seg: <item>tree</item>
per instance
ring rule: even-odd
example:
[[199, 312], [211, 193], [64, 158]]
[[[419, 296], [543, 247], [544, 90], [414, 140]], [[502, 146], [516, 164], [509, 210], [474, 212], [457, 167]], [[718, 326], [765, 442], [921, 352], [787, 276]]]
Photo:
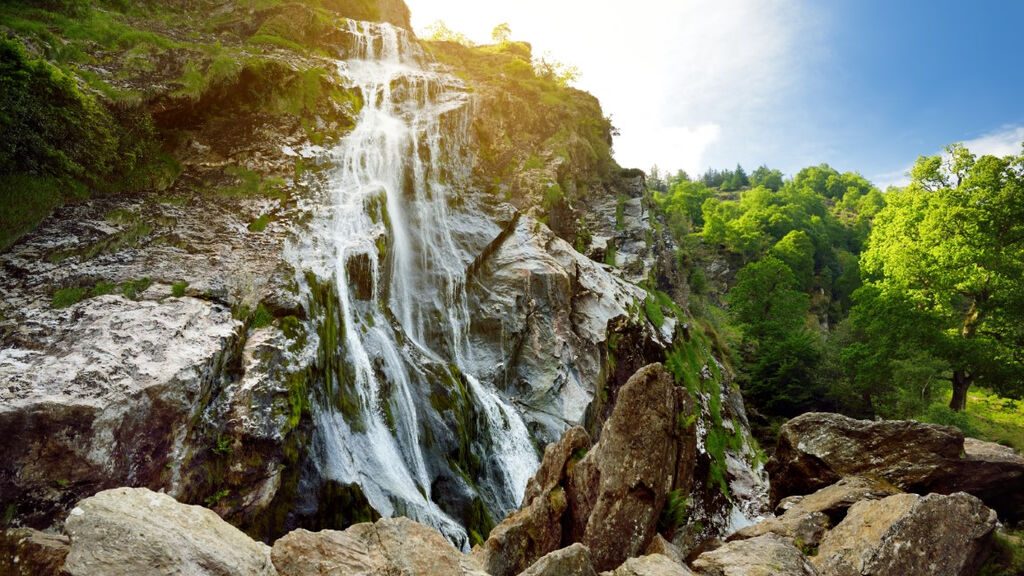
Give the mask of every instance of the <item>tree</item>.
[[755, 187], [762, 186], [773, 191], [777, 191], [783, 186], [783, 177], [781, 171], [774, 169], [769, 169], [766, 165], [762, 165], [750, 174], [750, 184]]
[[959, 144], [948, 147], [946, 156], [920, 157], [912, 171], [912, 181], [906, 188], [887, 193], [887, 205], [875, 218], [868, 249], [862, 254], [861, 266], [870, 284], [883, 293], [900, 292], [907, 296], [908, 304], [940, 318], [943, 337], [930, 339], [931, 353], [947, 361], [953, 390], [950, 408], [957, 411], [965, 408], [968, 388], [979, 381], [999, 390], [1019, 384], [1022, 365], [1020, 356], [1021, 332], [1020, 302], [1024, 302], [1024, 179], [1024, 154], [999, 158], [991, 156], [976, 157]]
[[773, 339], [780, 339], [787, 333], [801, 330], [804, 325], [809, 306], [809, 297], [798, 289], [796, 279], [788, 266], [773, 256], [767, 256], [761, 260], [748, 264], [737, 273], [735, 286], [730, 290], [727, 297], [731, 313], [743, 330], [745, 340], [758, 342]]
[[804, 231], [793, 230], [775, 244], [769, 253], [786, 264], [793, 273], [797, 284], [802, 290], [809, 290], [812, 286], [814, 271], [814, 260], [815, 248], [809, 236]]
[[509, 23], [502, 23], [493, 28], [491, 36], [493, 41], [499, 44], [504, 44], [510, 41], [511, 33]]

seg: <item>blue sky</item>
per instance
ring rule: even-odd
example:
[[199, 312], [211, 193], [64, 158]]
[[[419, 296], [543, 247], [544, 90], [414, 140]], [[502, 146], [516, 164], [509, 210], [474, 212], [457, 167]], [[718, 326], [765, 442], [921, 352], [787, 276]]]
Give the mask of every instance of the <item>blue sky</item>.
[[749, 170], [763, 163], [791, 174], [804, 166], [826, 162], [841, 170], [858, 171], [881, 186], [898, 183], [918, 155], [939, 153], [948, 142], [964, 141], [981, 152], [1005, 154], [1019, 151], [1024, 134], [1024, 2], [1004, 0], [885, 2], [878, 0], [633, 0], [628, 11], [612, 0], [408, 0], [418, 30], [439, 19], [483, 43], [496, 23], [509, 22], [513, 38], [531, 41], [536, 56], [548, 51], [554, 58], [577, 65], [583, 73], [578, 85], [596, 95], [622, 134], [615, 143], [616, 157], [623, 166], [681, 168], [695, 174], [709, 167], [723, 168], [743, 164]]

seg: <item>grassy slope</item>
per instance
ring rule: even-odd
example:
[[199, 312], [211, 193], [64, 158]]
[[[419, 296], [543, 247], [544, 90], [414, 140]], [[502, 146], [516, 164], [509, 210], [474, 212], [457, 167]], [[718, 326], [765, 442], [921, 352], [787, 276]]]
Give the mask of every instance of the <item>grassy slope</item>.
[[299, 118], [310, 128], [313, 116], [325, 117], [324, 108], [353, 111], [359, 107], [358, 99], [325, 81], [326, 67], [295, 70], [294, 59], [328, 56], [316, 42], [340, 15], [375, 20], [385, 10], [401, 19], [403, 4], [385, 0], [308, 0], [302, 4], [271, 0], [238, 0], [234, 3], [190, 2], [126, 2], [119, 0], [28, 0], [0, 3], [0, 95], [7, 105], [0, 109], [0, 132], [6, 135], [0, 149], [0, 252], [38, 225], [55, 207], [96, 194], [116, 194], [148, 189], [165, 190], [182, 171], [169, 151], [182, 127], [162, 125], [153, 115], [153, 109], [202, 107], [204, 100], [224, 99], [234, 83], [256, 78], [245, 87], [243, 110]]

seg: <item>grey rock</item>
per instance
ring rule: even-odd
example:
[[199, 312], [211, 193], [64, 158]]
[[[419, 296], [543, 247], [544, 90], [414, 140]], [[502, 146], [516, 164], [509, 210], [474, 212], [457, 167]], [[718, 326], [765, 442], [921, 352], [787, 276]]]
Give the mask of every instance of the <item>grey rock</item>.
[[849, 507], [862, 500], [877, 500], [898, 493], [898, 489], [887, 482], [860, 477], [847, 477], [834, 484], [805, 497], [800, 497], [789, 501], [784, 513], [777, 517], [768, 519], [740, 530], [730, 536], [729, 541], [756, 537], [771, 532], [791, 539], [800, 546], [814, 547], [818, 545], [826, 530], [839, 522], [846, 514]]
[[752, 539], [730, 542], [715, 550], [701, 554], [692, 564], [694, 571], [703, 576], [760, 576], [769, 574], [784, 576], [816, 576], [818, 573], [801, 552], [790, 540], [775, 534], [766, 534]]
[[0, 463], [0, 500], [15, 503], [18, 520], [38, 528], [48, 527], [80, 498], [117, 485], [145, 485], [163, 489], [175, 486], [185, 445], [195, 427], [205, 399], [213, 394], [240, 338], [240, 325], [226, 308], [190, 297], [137, 302], [111, 295], [88, 299], [67, 309], [40, 314], [38, 322], [48, 327], [42, 347], [11, 347], [0, 350], [0, 437], [6, 457]]
[[603, 572], [601, 576], [690, 576], [694, 574], [688, 567], [666, 556], [659, 554], [650, 554], [644, 556], [631, 558], [627, 560], [613, 571]]
[[592, 563], [589, 549], [582, 544], [576, 543], [568, 547], [557, 550], [546, 555], [520, 574], [520, 576], [596, 576]]
[[169, 496], [142, 488], [119, 488], [102, 492], [80, 502], [69, 514], [64, 526], [71, 539], [71, 548], [63, 569], [71, 576], [102, 575], [109, 576], [156, 576], [185, 574], [220, 576], [275, 576], [276, 572], [271, 564], [270, 547], [256, 542], [209, 510], [201, 507], [181, 504]]
[[291, 532], [275, 542], [272, 554], [273, 562], [279, 576], [460, 576], [485, 576], [468, 557], [463, 556], [437, 530], [417, 523], [406, 518], [379, 519], [376, 523], [362, 523], [354, 525], [344, 531], [327, 530], [315, 533], [300, 529]]
[[877, 421], [857, 420], [836, 414], [808, 413], [792, 419], [781, 428], [776, 449], [767, 466], [771, 479], [771, 499], [773, 504], [792, 494], [806, 494], [835, 483], [845, 476], [870, 475], [884, 479], [903, 490], [926, 491], [956, 472], [964, 436], [957, 428], [907, 421]]
[[935, 574], [966, 575], [976, 574], [987, 553], [988, 537], [996, 527], [996, 513], [975, 497], [964, 492], [950, 495], [930, 494], [926, 496], [899, 493], [881, 500], [863, 501], [853, 505], [843, 521], [824, 536], [816, 556], [811, 560], [822, 574], [845, 576], [872, 574], [880, 576], [922, 576]]

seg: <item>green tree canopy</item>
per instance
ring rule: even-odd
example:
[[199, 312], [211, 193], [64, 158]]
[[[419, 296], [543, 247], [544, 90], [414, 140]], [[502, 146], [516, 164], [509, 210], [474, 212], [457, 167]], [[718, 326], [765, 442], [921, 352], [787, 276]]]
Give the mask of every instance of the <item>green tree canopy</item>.
[[949, 146], [946, 156], [921, 157], [912, 170], [912, 182], [904, 189], [887, 194], [888, 205], [876, 216], [867, 251], [862, 254], [861, 266], [868, 283], [884, 295], [896, 292], [906, 295], [907, 305], [940, 317], [943, 338], [930, 338], [930, 352], [948, 362], [953, 389], [951, 409], [963, 410], [968, 389], [974, 382], [984, 382], [998, 391], [1020, 387], [1022, 331], [1021, 305], [1024, 296], [1024, 154], [999, 158], [987, 156], [978, 159], [961, 145]]

